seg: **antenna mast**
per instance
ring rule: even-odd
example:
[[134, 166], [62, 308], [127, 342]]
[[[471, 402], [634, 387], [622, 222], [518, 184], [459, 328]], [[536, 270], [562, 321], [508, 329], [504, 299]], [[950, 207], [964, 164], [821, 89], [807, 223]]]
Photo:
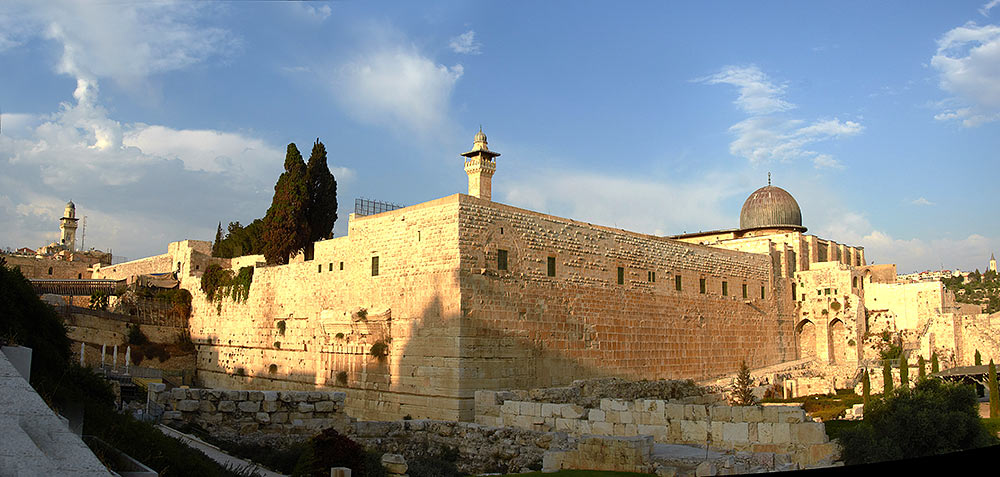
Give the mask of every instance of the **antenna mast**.
[[81, 244], [80, 249], [81, 251], [85, 251], [85, 245], [86, 229], [87, 217], [86, 214], [83, 218], [82, 223], [82, 229]]

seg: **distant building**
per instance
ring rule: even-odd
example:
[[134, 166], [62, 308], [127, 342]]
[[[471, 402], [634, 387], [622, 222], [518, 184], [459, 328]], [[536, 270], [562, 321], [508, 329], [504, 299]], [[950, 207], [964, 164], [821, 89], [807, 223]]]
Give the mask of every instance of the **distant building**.
[[94, 249], [83, 251], [76, 250], [76, 230], [78, 229], [75, 204], [70, 200], [65, 206], [64, 213], [60, 220], [60, 240], [41, 247], [34, 251], [26, 247], [19, 248], [13, 255], [5, 257], [8, 265], [19, 267], [23, 275], [28, 278], [45, 278], [78, 279], [90, 278], [92, 273], [90, 269], [94, 264], [111, 265], [113, 254]]

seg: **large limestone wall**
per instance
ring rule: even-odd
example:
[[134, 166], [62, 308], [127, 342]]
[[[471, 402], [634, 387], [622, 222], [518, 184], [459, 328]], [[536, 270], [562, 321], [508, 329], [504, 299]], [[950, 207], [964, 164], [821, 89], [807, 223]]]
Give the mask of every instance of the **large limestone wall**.
[[865, 295], [860, 269], [836, 262], [814, 263], [811, 270], [796, 272], [795, 276], [799, 315], [795, 330], [799, 353], [798, 358], [814, 357], [824, 364], [848, 365], [855, 366], [862, 357], [861, 348], [865, 331], [864, 309]]
[[873, 282], [865, 286], [865, 306], [871, 310], [888, 310], [896, 315], [896, 328], [900, 330], [909, 330], [922, 331], [932, 317], [940, 315], [949, 311], [944, 309], [944, 290], [942, 282], [892, 283], [881, 283]]
[[[669, 378], [702, 378], [736, 371], [744, 358], [754, 368], [794, 358], [791, 317], [779, 316], [770, 256], [717, 249], [554, 217], [461, 195], [460, 221], [463, 332], [463, 393], [470, 395], [477, 389], [519, 389], [566, 384], [577, 378], [614, 375], [642, 379]], [[508, 271], [498, 270], [498, 250], [507, 250]], [[546, 276], [549, 256], [556, 260], [556, 277]], [[618, 267], [624, 268], [624, 284], [618, 284]], [[706, 279], [706, 293], [700, 293], [699, 279]], [[682, 290], [676, 291], [675, 276], [681, 276]], [[727, 283], [727, 297], [722, 294], [722, 283]], [[744, 283], [749, 291], [745, 299], [742, 293]]]
[[[407, 208], [367, 217], [351, 217], [348, 236], [315, 243], [314, 259], [281, 266], [256, 267], [247, 302], [237, 303], [228, 298], [209, 303], [201, 291], [197, 276], [185, 276], [181, 285], [193, 292], [192, 337], [199, 345], [198, 373], [204, 385], [235, 388], [308, 389], [322, 386], [344, 391], [348, 396], [348, 413], [363, 418], [412, 416], [417, 418], [458, 419], [461, 408], [471, 416], [471, 395], [464, 404], [459, 395], [459, 332], [457, 195]], [[388, 355], [381, 359], [369, 355], [372, 345], [380, 339], [389, 345]], [[378, 276], [372, 276], [372, 257], [379, 257]], [[240, 258], [233, 261], [239, 265], [256, 263]]]
[[90, 266], [87, 262], [79, 261], [53, 260], [55, 259], [4, 255], [8, 267], [16, 267], [20, 268], [22, 275], [28, 278], [51, 279], [87, 279], [91, 278]]

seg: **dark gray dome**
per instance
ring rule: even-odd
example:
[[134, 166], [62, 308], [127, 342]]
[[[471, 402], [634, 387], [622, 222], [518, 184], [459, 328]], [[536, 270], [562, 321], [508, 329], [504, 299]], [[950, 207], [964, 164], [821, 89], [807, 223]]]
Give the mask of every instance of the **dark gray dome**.
[[786, 191], [778, 187], [768, 185], [757, 190], [750, 195], [742, 206], [740, 217], [740, 229], [768, 228], [789, 228], [805, 230], [802, 226], [801, 211], [795, 199]]

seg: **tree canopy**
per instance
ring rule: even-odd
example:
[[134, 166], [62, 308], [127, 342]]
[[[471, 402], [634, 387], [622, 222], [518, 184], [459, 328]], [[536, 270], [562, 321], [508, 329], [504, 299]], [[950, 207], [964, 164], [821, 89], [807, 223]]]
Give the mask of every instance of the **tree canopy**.
[[285, 172], [281, 174], [276, 184], [272, 203], [264, 219], [263, 253], [267, 262], [271, 264], [287, 264], [290, 256], [303, 249], [309, 241], [309, 228], [307, 210], [309, 202], [309, 194], [305, 163], [294, 143], [288, 145], [284, 166]]

